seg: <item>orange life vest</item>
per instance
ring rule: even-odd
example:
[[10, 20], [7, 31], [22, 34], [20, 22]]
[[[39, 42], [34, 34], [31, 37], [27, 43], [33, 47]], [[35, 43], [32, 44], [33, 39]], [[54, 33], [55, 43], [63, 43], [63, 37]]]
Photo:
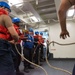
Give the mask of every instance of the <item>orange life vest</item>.
[[44, 41], [41, 35], [35, 35], [34, 38], [38, 39], [38, 44], [42, 44]]
[[[7, 28], [2, 25], [0, 25], [0, 38], [7, 40], [9, 39], [7, 38], [11, 35], [8, 35], [8, 31]], [[2, 8], [0, 8], [0, 15], [4, 15], [2, 14], [7, 15], [9, 14]]]
[[14, 27], [16, 31], [18, 34], [19, 35], [21, 35], [19, 28], [20, 27], [15, 24], [14, 25], [14, 26]]
[[4, 15], [2, 14], [7, 15], [9, 14], [6, 12], [7, 11], [2, 8], [0, 8], [0, 15]]
[[[16, 31], [21, 38], [25, 36], [20, 32], [19, 28], [20, 27], [15, 24], [13, 24], [14, 27]], [[12, 38], [10, 34], [9, 39], [12, 40], [14, 39]], [[18, 40], [17, 44], [18, 42], [18, 45], [21, 41], [22, 40]], [[9, 33], [8, 34], [9, 36]]]
[[[14, 27], [16, 31], [20, 37], [24, 37], [22, 33], [20, 32], [19, 27], [19, 25], [18, 27], [15, 23], [14, 26]], [[20, 40], [19, 39], [17, 43], [20, 43], [22, 41]]]
[[39, 42], [41, 44], [43, 44], [44, 41], [41, 35], [38, 36]]

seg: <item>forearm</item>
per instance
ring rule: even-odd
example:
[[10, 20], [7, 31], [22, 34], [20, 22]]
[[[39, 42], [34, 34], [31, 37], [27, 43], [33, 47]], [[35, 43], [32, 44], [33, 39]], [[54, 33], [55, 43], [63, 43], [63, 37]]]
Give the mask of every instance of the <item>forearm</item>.
[[61, 0], [60, 8], [59, 8], [58, 12], [59, 20], [61, 28], [62, 31], [68, 30], [66, 28], [66, 14], [68, 10], [71, 6], [71, 5], [68, 0]]
[[17, 35], [12, 35], [12, 37], [16, 43], [19, 39], [19, 36]]
[[66, 31], [67, 30], [66, 27], [66, 12], [64, 15], [62, 12], [62, 16], [60, 13], [59, 16], [59, 20], [61, 28], [61, 31]]
[[9, 41], [11, 44], [15, 44], [15, 42], [16, 41], [13, 40]]
[[19, 39], [19, 37], [13, 26], [9, 27], [8, 26], [8, 31], [9, 31], [12, 37], [15, 41], [16, 43]]

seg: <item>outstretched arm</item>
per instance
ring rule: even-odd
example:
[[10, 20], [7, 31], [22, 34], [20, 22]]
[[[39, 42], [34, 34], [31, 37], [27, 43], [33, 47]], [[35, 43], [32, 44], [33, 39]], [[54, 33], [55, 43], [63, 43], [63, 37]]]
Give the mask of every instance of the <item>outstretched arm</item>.
[[66, 23], [66, 14], [69, 8], [72, 6], [68, 0], [61, 0], [61, 2], [58, 12], [59, 20], [61, 28], [60, 38], [61, 38], [65, 39], [68, 35], [69, 37], [69, 34], [67, 30]]

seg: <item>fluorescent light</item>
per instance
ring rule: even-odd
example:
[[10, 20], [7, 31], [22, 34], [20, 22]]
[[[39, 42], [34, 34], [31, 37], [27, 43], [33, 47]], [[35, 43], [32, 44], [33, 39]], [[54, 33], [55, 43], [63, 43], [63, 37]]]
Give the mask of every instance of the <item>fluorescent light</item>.
[[35, 16], [31, 16], [33, 17], [29, 17], [33, 20], [31, 21], [38, 22], [37, 18]]
[[74, 14], [74, 9], [70, 9], [67, 14], [68, 17], [72, 17]]
[[38, 0], [36, 0], [36, 5], [38, 5]]
[[23, 0], [8, 0], [8, 2], [10, 6], [15, 5], [17, 7], [22, 6], [23, 2], [22, 4]]

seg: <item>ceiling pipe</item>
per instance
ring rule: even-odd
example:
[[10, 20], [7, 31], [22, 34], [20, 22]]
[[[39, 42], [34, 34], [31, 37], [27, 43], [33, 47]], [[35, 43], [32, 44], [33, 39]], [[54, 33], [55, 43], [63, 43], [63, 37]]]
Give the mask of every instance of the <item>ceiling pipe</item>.
[[[25, 2], [30, 2], [35, 0], [29, 0], [31, 1], [26, 0], [28, 1], [19, 2], [21, 3], [14, 4], [12, 5], [16, 5], [21, 4]], [[7, 2], [9, 2], [8, 0]], [[11, 4], [12, 4], [12, 3], [11, 2]]]
[[27, 15], [31, 22], [32, 23], [33, 23], [29, 15], [20, 8], [17, 8], [20, 10], [25, 14]]

